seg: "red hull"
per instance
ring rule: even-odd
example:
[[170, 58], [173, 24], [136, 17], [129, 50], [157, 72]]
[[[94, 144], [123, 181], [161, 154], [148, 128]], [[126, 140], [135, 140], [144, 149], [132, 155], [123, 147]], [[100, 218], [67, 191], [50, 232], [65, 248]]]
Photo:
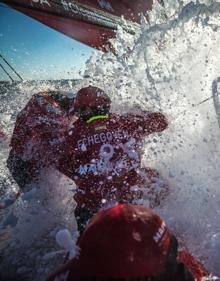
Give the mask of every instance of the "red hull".
[[[44, 0], [2, 0], [7, 4], [13, 8], [21, 12], [66, 35], [90, 46], [100, 49], [105, 49], [108, 44], [108, 39], [114, 37], [115, 31], [119, 25], [132, 34], [137, 27], [137, 23], [140, 22], [140, 13], [146, 13], [152, 6], [152, 0], [108, 0], [110, 1], [102, 0], [83, 0], [73, 1], [62, 0], [58, 1]], [[125, 23], [121, 17], [122, 16], [130, 22]]]

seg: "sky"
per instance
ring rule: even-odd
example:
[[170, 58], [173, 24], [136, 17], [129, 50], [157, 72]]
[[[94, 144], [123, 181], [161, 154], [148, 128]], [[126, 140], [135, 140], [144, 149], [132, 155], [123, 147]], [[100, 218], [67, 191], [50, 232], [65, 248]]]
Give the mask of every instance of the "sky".
[[[40, 80], [44, 79], [48, 80], [65, 79], [70, 79], [79, 78], [80, 76], [79, 71], [83, 72], [84, 64], [95, 50], [70, 38], [42, 24], [35, 20], [0, 3], [0, 54], [11, 64], [24, 80], [35, 79]], [[0, 80], [9, 80], [9, 79], [2, 69], [0, 67]], [[0, 57], [0, 64], [7, 69], [8, 72], [13, 75], [10, 69]]]

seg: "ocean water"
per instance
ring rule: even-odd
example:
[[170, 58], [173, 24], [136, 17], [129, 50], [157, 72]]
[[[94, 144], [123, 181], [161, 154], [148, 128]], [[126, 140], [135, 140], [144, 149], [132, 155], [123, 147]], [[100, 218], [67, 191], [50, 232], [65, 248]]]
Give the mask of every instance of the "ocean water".
[[[220, 75], [220, 35], [219, 31], [220, 25], [220, 3], [216, 1], [177, 1], [167, 0], [164, 8], [155, 2], [153, 10], [149, 14], [149, 21], [143, 18], [140, 31], [136, 36], [132, 36], [119, 29], [117, 38], [111, 41], [115, 49], [114, 54], [96, 52], [87, 63], [84, 79], [75, 85], [67, 84], [66, 88], [76, 91], [81, 87], [90, 84], [103, 88], [111, 97], [113, 101], [112, 110], [119, 112], [146, 110], [153, 111], [161, 111], [168, 117], [170, 127], [160, 134], [156, 134], [146, 138], [143, 163], [158, 170], [170, 182], [171, 188], [170, 194], [161, 207], [157, 208], [157, 212], [163, 217], [171, 229], [179, 238], [181, 246], [187, 248], [204, 263], [208, 270], [214, 274], [220, 276], [220, 188], [220, 178], [219, 174], [220, 166], [220, 129], [216, 110], [218, 99], [218, 95], [213, 99], [215, 82]], [[44, 280], [45, 276], [50, 269], [62, 259], [53, 256], [49, 258], [47, 253], [58, 250], [55, 240], [55, 232], [62, 226], [73, 227], [71, 220], [72, 208], [67, 208], [73, 186], [69, 181], [53, 171], [48, 171], [47, 180], [51, 183], [41, 184], [48, 187], [47, 193], [54, 189], [53, 197], [49, 203], [54, 212], [48, 211], [46, 221], [44, 208], [42, 216], [38, 215], [34, 225], [38, 226], [33, 228], [32, 217], [27, 217], [31, 210], [42, 210], [41, 206], [36, 206], [33, 199], [26, 203], [21, 199], [7, 211], [0, 214], [4, 219], [11, 211], [16, 212], [21, 219], [15, 232], [6, 228], [1, 233], [1, 248], [8, 258], [2, 263], [5, 269], [11, 260], [18, 276], [32, 276], [32, 280]], [[3, 92], [0, 103], [1, 125], [10, 137], [16, 116], [32, 94], [40, 90], [57, 86], [50, 82], [33, 82], [7, 86]], [[4, 165], [8, 150], [7, 141], [2, 146], [1, 152], [2, 160], [0, 167], [1, 193], [5, 196], [17, 188]], [[56, 187], [56, 181], [62, 182], [63, 197], [58, 201], [59, 192]], [[59, 214], [55, 220], [53, 214]], [[35, 269], [31, 274], [30, 268]], [[67, 192], [66, 186], [70, 187]]]

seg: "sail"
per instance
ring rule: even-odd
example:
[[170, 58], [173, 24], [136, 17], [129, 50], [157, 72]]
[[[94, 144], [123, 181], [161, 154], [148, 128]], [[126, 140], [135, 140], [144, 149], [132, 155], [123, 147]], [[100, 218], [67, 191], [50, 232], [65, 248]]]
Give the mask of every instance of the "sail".
[[120, 26], [128, 32], [133, 34], [137, 28], [141, 17], [141, 13], [145, 14], [152, 6], [153, 0], [79, 0], [75, 1], [61, 0], [3, 0], [2, 2], [19, 11], [66, 35], [92, 47], [105, 50], [108, 45], [108, 39], [114, 37], [117, 26]]

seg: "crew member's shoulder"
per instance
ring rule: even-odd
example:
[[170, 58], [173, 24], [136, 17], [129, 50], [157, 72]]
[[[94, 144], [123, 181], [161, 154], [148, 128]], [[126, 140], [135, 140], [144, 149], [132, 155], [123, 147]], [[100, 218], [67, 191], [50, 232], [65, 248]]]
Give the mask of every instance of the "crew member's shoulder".
[[133, 123], [142, 121], [147, 117], [148, 113], [142, 113], [144, 112], [137, 113], [133, 112], [129, 112], [124, 114], [123, 113], [120, 117], [119, 115], [120, 120], [123, 120], [128, 123]]
[[121, 117], [122, 116], [116, 113], [110, 113], [108, 116], [107, 120], [106, 118], [107, 122], [115, 122], [115, 120], [119, 120]]
[[42, 93], [38, 93], [35, 97], [35, 99], [38, 104], [42, 109], [43, 110], [45, 110], [45, 113], [49, 115], [53, 114], [56, 115], [63, 115], [64, 113], [64, 109], [63, 111], [58, 101], [54, 98], [53, 93], [54, 92], [44, 92]]
[[36, 93], [35, 95], [34, 93], [28, 101], [24, 108], [21, 112], [24, 111], [31, 111], [35, 110], [34, 111], [38, 108], [40, 108], [44, 106], [46, 104], [48, 104], [48, 98], [46, 94], [44, 93]]

